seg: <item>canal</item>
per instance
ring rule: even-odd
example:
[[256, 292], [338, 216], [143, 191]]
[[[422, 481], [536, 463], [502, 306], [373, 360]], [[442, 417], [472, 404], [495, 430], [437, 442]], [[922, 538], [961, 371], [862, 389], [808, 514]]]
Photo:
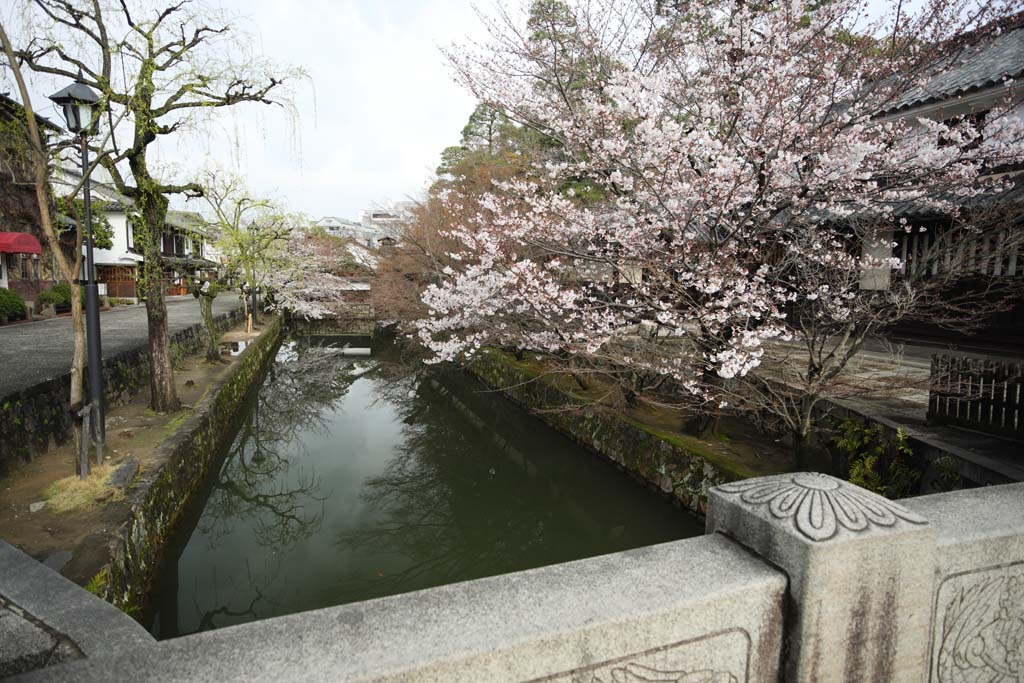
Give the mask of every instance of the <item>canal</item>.
[[300, 611], [368, 599], [588, 557], [698, 535], [704, 525], [463, 373], [430, 370], [402, 362], [395, 346], [378, 344], [371, 357], [347, 357], [341, 341], [286, 340], [246, 412], [218, 473], [180, 538], [171, 546], [154, 599], [153, 635], [164, 638]]

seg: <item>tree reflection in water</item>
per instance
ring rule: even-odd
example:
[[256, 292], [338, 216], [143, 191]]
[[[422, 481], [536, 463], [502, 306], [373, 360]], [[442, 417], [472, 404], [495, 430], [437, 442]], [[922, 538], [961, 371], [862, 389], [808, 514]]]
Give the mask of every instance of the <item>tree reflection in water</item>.
[[[312, 463], [296, 455], [304, 451], [303, 437], [311, 431], [328, 430], [327, 408], [344, 397], [354, 380], [374, 370], [373, 364], [348, 368], [352, 372], [339, 372], [339, 349], [328, 346], [309, 346], [290, 341], [281, 346], [276, 359], [223, 462], [196, 528], [212, 551], [223, 537], [238, 531], [239, 522], [244, 519], [257, 544], [273, 550], [276, 562], [265, 562], [255, 574], [246, 557], [244, 591], [239, 584], [223, 591], [227, 604], [220, 603], [220, 582], [215, 564], [210, 566], [210, 574], [203, 578], [210, 590], [201, 592], [198, 585], [193, 588], [193, 603], [198, 619], [197, 631], [220, 627], [225, 620], [231, 623], [257, 618], [258, 604], [282, 607], [268, 596], [268, 586], [278, 579], [283, 553], [319, 531], [324, 517], [324, 504], [331, 492], [325, 491]], [[167, 635], [178, 628], [176, 608], [172, 620], [162, 613], [161, 630]], [[213, 592], [216, 607], [200, 606], [197, 595]], [[249, 600], [243, 607], [237, 607], [239, 592]], [[237, 577], [232, 577], [231, 583], [238, 584]]]
[[207, 503], [167, 583], [168, 598], [161, 607], [160, 637], [306, 609], [355, 601], [596, 555], [700, 533], [700, 525], [635, 485], [513, 405], [459, 373], [448, 374], [400, 362], [396, 350], [375, 343], [373, 359], [344, 358], [336, 347], [290, 342], [282, 348], [217, 475]]
[[239, 517], [250, 518], [258, 544], [284, 550], [318, 531], [323, 518], [323, 503], [331, 493], [320, 491], [322, 483], [311, 463], [294, 456], [304, 450], [303, 435], [311, 430], [326, 430], [325, 408], [342, 398], [358, 375], [339, 373], [337, 348], [315, 346], [301, 347], [291, 340], [281, 347], [276, 360], [222, 465], [199, 525], [200, 530], [212, 540], [231, 531]]
[[[531, 420], [520, 426], [521, 433], [510, 433], [500, 414], [480, 416], [478, 385], [459, 395], [451, 393], [453, 378], [421, 372], [402, 381], [390, 381], [378, 387], [403, 415], [402, 441], [382, 475], [367, 480], [360, 497], [382, 519], [378, 524], [338, 534], [340, 548], [366, 556], [387, 557], [390, 571], [343, 578], [341, 590], [345, 600], [366, 599], [559, 562], [637, 545], [624, 540], [628, 536], [644, 538], [642, 529], [627, 535], [625, 525], [642, 525], [648, 518], [642, 514], [631, 520], [603, 512], [601, 497], [610, 491], [581, 472], [575, 446], [551, 441], [552, 434], [530, 435]], [[652, 543], [665, 538], [652, 533]], [[543, 458], [534, 457], [543, 449]]]

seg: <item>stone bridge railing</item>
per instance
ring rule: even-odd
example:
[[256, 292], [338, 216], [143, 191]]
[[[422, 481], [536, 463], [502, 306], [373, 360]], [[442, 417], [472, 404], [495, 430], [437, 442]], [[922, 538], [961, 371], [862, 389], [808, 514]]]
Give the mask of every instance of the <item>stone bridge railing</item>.
[[1024, 673], [1024, 483], [908, 499], [898, 504], [826, 475], [798, 473], [740, 481], [710, 490], [706, 536], [586, 560], [236, 626], [70, 663], [38, 672], [41, 677], [68, 680], [103, 680], [113, 672], [129, 680], [538, 681], [725, 683], [780, 681], [894, 681], [933, 682], [1018, 681]]

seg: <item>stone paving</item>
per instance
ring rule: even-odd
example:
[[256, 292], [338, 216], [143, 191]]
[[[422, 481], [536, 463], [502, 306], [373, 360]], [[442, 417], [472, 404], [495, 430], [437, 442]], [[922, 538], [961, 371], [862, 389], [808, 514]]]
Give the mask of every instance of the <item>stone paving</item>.
[[[73, 336], [70, 317], [61, 317], [48, 320], [0, 327], [0, 397], [4, 396], [69, 372], [73, 345]], [[119, 306], [101, 314], [102, 344], [104, 359], [128, 350], [146, 345], [148, 339], [145, 306], [138, 304], [130, 306]], [[202, 322], [199, 305], [192, 296], [167, 298], [170, 335]], [[242, 306], [237, 294], [227, 293], [214, 300], [213, 312], [216, 316]]]

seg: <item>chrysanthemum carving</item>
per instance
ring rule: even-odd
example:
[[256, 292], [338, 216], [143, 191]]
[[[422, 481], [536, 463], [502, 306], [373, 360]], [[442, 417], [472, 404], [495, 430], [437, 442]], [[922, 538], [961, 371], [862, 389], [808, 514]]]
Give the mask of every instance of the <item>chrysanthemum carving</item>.
[[813, 541], [822, 541], [832, 538], [840, 528], [855, 532], [863, 531], [871, 527], [892, 527], [900, 520], [914, 524], [925, 524], [926, 520], [896, 503], [830, 476], [818, 473], [796, 473], [729, 483], [719, 486], [717, 490], [730, 494], [738, 494], [743, 502], [753, 505], [767, 505], [771, 514], [778, 519], [791, 519], [798, 531]]

